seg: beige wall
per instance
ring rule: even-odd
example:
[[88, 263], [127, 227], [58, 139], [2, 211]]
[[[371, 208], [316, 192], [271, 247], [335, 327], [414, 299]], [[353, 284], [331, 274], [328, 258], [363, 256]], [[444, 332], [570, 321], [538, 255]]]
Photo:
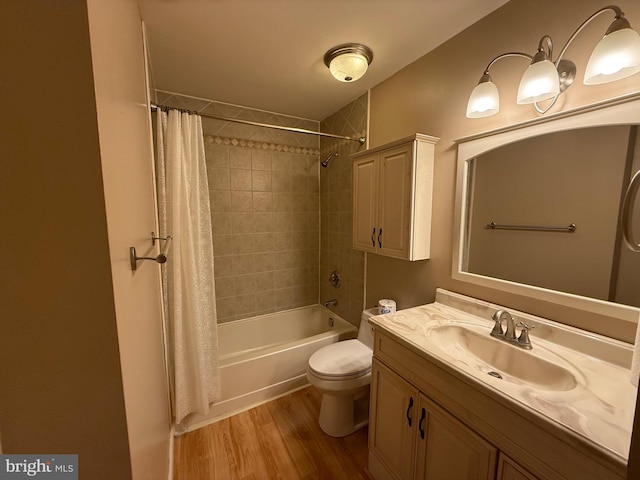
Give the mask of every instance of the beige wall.
[[[523, 297], [452, 280], [451, 271], [456, 163], [455, 139], [538, 117], [533, 107], [515, 105], [514, 100], [520, 75], [526, 67], [526, 61], [518, 58], [508, 58], [496, 64], [491, 73], [501, 93], [501, 110], [498, 115], [484, 119], [467, 119], [465, 115], [467, 98], [489, 61], [499, 54], [508, 51], [534, 52], [542, 35], [549, 34], [555, 39], [558, 50], [577, 26], [591, 14], [603, 6], [602, 2], [594, 0], [573, 0], [564, 2], [512, 0], [504, 6], [376, 87], [371, 91], [370, 135], [371, 147], [418, 132], [441, 137], [436, 147], [433, 212], [432, 253], [431, 260], [411, 263], [373, 255], [368, 256], [366, 306], [372, 306], [381, 295], [396, 298], [402, 308], [433, 301], [436, 287], [442, 287], [630, 341], [634, 334], [634, 326], [614, 322], [602, 317]], [[607, 85], [587, 87], [581, 84], [581, 76], [590, 51], [613, 18], [603, 16], [592, 23], [567, 51], [566, 56], [578, 65], [578, 81], [562, 96], [552, 112], [573, 108], [640, 89], [640, 77], [636, 76]], [[640, 28], [640, 3], [634, 0], [617, 1], [634, 27]]]
[[[326, 168], [320, 168], [321, 251], [320, 262], [320, 302], [336, 299], [339, 304], [330, 308], [354, 325], [359, 325], [364, 302], [364, 252], [353, 249], [352, 227], [352, 161], [349, 155], [364, 150], [365, 146], [355, 142], [334, 139], [329, 137], [321, 137], [320, 143], [321, 147], [320, 156], [322, 160], [334, 152], [339, 152], [339, 156], [332, 159]], [[367, 136], [369, 94], [364, 94], [327, 118], [320, 123], [321, 131], [338, 135], [354, 137]], [[328, 280], [332, 271], [339, 271], [341, 278], [341, 286], [336, 289]]]
[[137, 2], [133, 0], [89, 0], [89, 23], [97, 109], [99, 138], [114, 296], [132, 472], [136, 480], [154, 480], [167, 478], [169, 473], [170, 424], [169, 399], [163, 347], [159, 265], [153, 262], [139, 262], [139, 268], [133, 273], [129, 260], [129, 247], [135, 246], [140, 256], [155, 255], [149, 232], [156, 231], [150, 120], [145, 79], [142, 27]]
[[1, 98], [4, 112], [0, 134], [2, 149], [2, 174], [0, 178], [0, 210], [2, 265], [0, 269], [0, 386], [0, 425], [3, 453], [78, 453], [82, 478], [111, 480], [132, 478], [131, 470], [108, 239], [86, 2], [82, 0], [55, 2], [47, 0], [14, 0], [3, 3], [0, 41], [4, 47]]

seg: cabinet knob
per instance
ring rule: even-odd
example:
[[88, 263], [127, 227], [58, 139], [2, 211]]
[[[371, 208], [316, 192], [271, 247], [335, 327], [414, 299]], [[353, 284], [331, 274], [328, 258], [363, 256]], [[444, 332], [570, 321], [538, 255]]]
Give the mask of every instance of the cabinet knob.
[[380, 228], [377, 239], [378, 240], [378, 244], [380, 248], [382, 247], [381, 238], [382, 232], [382, 228]]
[[375, 232], [376, 228], [374, 226], [372, 232], [371, 236], [372, 246], [375, 247]]

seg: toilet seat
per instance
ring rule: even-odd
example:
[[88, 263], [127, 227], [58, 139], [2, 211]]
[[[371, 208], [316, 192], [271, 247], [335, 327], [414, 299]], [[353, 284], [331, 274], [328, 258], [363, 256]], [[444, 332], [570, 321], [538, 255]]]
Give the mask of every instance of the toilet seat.
[[312, 374], [321, 379], [328, 380], [347, 380], [360, 377], [370, 372], [372, 367], [372, 350], [358, 340], [353, 339], [339, 342], [326, 346], [315, 352], [309, 359], [308, 367]]

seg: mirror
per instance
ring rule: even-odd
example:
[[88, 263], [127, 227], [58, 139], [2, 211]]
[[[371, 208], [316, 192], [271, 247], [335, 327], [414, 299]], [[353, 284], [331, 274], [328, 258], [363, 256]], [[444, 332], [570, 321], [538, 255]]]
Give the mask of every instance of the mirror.
[[[458, 148], [458, 174], [456, 190], [456, 230], [453, 261], [453, 278], [460, 280], [636, 322], [640, 305], [640, 254], [633, 254], [623, 242], [620, 216], [622, 198], [632, 175], [640, 169], [640, 100], [634, 99], [556, 115], [553, 119], [540, 119], [521, 126], [489, 133], [460, 141]], [[634, 230], [640, 234], [640, 208], [633, 214]]]

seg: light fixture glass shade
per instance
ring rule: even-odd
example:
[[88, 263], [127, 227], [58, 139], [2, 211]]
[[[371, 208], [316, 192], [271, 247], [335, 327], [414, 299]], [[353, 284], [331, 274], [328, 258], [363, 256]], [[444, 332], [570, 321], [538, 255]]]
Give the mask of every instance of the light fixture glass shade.
[[605, 35], [596, 46], [590, 57], [585, 71], [584, 84], [591, 85], [606, 83], [628, 77], [640, 71], [640, 35], [631, 28], [624, 28]]
[[483, 81], [484, 77], [483, 78], [474, 89], [469, 97], [466, 114], [467, 118], [479, 118], [491, 116], [499, 112], [499, 93], [496, 85], [489, 78]]
[[365, 74], [368, 68], [368, 61], [365, 56], [357, 53], [344, 53], [337, 56], [330, 61], [329, 68], [332, 75], [338, 80], [344, 82], [352, 82], [357, 80]]
[[553, 98], [559, 94], [559, 75], [556, 67], [550, 60], [546, 59], [541, 61], [534, 61], [527, 69], [523, 75], [518, 89], [517, 100], [517, 104], [529, 104]]

